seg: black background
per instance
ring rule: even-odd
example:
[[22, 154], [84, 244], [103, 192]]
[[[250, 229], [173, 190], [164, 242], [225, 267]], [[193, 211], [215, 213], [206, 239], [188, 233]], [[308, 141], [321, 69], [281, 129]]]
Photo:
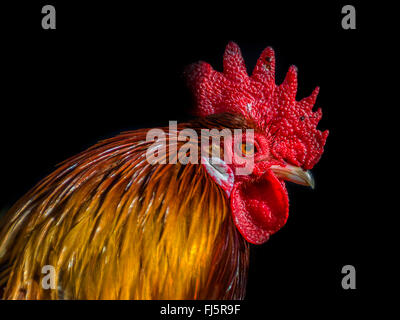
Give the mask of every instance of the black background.
[[[247, 299], [255, 311], [269, 313], [276, 301], [289, 306], [296, 302], [311, 309], [323, 304], [329, 312], [356, 305], [364, 300], [377, 280], [374, 265], [378, 259], [380, 219], [376, 217], [382, 209], [375, 206], [377, 195], [375, 183], [371, 183], [371, 167], [377, 164], [377, 150], [381, 144], [376, 127], [380, 115], [375, 110], [381, 106], [376, 82], [381, 62], [378, 49], [385, 40], [378, 28], [374, 7], [356, 2], [336, 2], [316, 4], [274, 4], [270, 1], [219, 4], [200, 2], [177, 4], [170, 2], [126, 5], [121, 2], [89, 3], [49, 1], [2, 7], [2, 11], [1, 124], [1, 166], [2, 170], [0, 208], [8, 207], [53, 169], [56, 164], [90, 146], [99, 140], [129, 129], [168, 124], [168, 120], [184, 120], [190, 118], [191, 97], [182, 77], [183, 67], [200, 59], [209, 62], [218, 70], [222, 70], [222, 55], [228, 40], [239, 43], [250, 73], [262, 49], [269, 45], [275, 49], [277, 60], [276, 75], [278, 83], [282, 81], [290, 65], [295, 64], [299, 70], [299, 86], [297, 99], [308, 96], [317, 84], [321, 89], [316, 106], [322, 108], [324, 115], [318, 128], [331, 130], [323, 157], [313, 170], [316, 181], [316, 190], [310, 190], [303, 187], [288, 185], [291, 206], [288, 224], [265, 244], [252, 247]], [[57, 30], [41, 29], [41, 9], [43, 4], [54, 4], [57, 11]], [[346, 4], [354, 4], [357, 14], [357, 30], [343, 30], [341, 26], [341, 8]], [[357, 269], [357, 290], [346, 290], [341, 287], [341, 268], [349, 263]]]

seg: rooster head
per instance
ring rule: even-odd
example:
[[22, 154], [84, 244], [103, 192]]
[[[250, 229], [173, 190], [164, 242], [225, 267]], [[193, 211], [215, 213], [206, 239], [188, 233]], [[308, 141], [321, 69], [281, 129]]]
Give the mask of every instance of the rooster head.
[[238, 175], [236, 170], [238, 165], [245, 165], [233, 156], [233, 162], [228, 164], [220, 158], [202, 161], [208, 173], [225, 192], [229, 199], [234, 222], [242, 236], [251, 243], [258, 244], [266, 242], [272, 234], [281, 229], [288, 219], [289, 201], [285, 185], [286, 181], [314, 187], [314, 181], [309, 171], [320, 159], [329, 131], [320, 132], [316, 127], [322, 115], [322, 110], [312, 111], [319, 90], [318, 86], [309, 97], [296, 102], [297, 80], [297, 67], [291, 66], [282, 84], [275, 85], [275, 57], [273, 49], [269, 47], [264, 50], [258, 60], [251, 76], [247, 74], [246, 67], [239, 48], [234, 42], [230, 42], [226, 48], [223, 60], [223, 72], [217, 72], [208, 63], [202, 62], [191, 65], [186, 72], [188, 83], [192, 90], [196, 101], [196, 114], [203, 117], [225, 113], [241, 116], [255, 127], [254, 134], [239, 141], [232, 140], [232, 150], [240, 150], [246, 161], [251, 161], [252, 173], [245, 175]]

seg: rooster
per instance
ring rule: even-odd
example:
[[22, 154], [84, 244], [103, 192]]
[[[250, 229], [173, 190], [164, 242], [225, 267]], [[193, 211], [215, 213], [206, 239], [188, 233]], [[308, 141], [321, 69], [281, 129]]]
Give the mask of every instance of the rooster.
[[[248, 140], [230, 143], [255, 164], [249, 175], [235, 175], [236, 162], [226, 163], [222, 157], [198, 163], [150, 163], [146, 155], [156, 142], [147, 140], [148, 129], [126, 132], [97, 144], [64, 162], [51, 174], [39, 183], [16, 203], [2, 220], [0, 232], [0, 285], [3, 299], [243, 299], [245, 295], [249, 258], [250, 244], [262, 244], [287, 223], [289, 204], [285, 180], [313, 187], [313, 180], [308, 170], [318, 163], [329, 131], [320, 132], [316, 127], [322, 115], [320, 110], [312, 112], [318, 92], [317, 87], [309, 97], [296, 102], [297, 80], [297, 69], [291, 66], [282, 85], [275, 85], [275, 58], [273, 49], [268, 47], [262, 53], [251, 76], [247, 74], [245, 64], [238, 46], [231, 41], [226, 48], [223, 60], [223, 72], [218, 72], [205, 62], [196, 63], [185, 71], [189, 86], [194, 91], [197, 119], [177, 125], [177, 132], [189, 128], [200, 134], [203, 129], [251, 129], [255, 133]], [[55, 288], [43, 287], [43, 266], [52, 266], [55, 271]], [[211, 144], [210, 150], [222, 150], [226, 147]], [[164, 155], [164, 160], [169, 157], [169, 149]], [[168, 141], [172, 138], [167, 134], [164, 140]], [[185, 142], [179, 140], [176, 146], [180, 146]]]

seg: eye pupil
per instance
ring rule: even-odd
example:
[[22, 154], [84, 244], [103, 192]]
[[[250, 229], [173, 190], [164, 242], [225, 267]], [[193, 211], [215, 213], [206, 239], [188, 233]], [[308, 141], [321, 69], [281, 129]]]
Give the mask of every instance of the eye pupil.
[[242, 146], [242, 150], [244, 154], [253, 154], [256, 150], [255, 151], [255, 146], [253, 144], [249, 143], [243, 143]]

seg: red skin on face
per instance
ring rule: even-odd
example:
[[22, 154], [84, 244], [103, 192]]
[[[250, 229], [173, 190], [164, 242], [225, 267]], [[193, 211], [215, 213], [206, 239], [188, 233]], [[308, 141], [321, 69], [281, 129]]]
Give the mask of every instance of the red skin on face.
[[254, 162], [254, 167], [251, 175], [235, 176], [235, 182], [233, 186], [230, 198], [230, 203], [234, 221], [236, 226], [244, 238], [249, 242], [256, 244], [261, 244], [267, 241], [270, 235], [279, 230], [287, 222], [289, 203], [285, 183], [277, 178], [269, 168], [273, 164], [284, 164], [273, 158], [268, 148], [269, 142], [267, 138], [261, 134], [254, 134], [254, 140], [249, 142], [254, 143], [256, 150], [253, 159], [247, 159]]
[[287, 220], [289, 207], [287, 193], [284, 183], [278, 179], [274, 175], [268, 168], [273, 164], [289, 164], [300, 167], [305, 170], [309, 170], [320, 160], [329, 131], [320, 132], [316, 127], [322, 116], [321, 110], [312, 111], [319, 91], [318, 86], [309, 97], [296, 102], [297, 82], [297, 70], [296, 66], [291, 66], [282, 84], [276, 86], [275, 79], [275, 55], [273, 49], [269, 47], [263, 51], [250, 77], [248, 74], [239, 47], [231, 41], [226, 48], [223, 61], [223, 72], [216, 72], [208, 63], [200, 62], [189, 67], [186, 73], [189, 85], [193, 90], [196, 101], [196, 113], [201, 116], [223, 113], [241, 114], [254, 122], [263, 134], [259, 136], [258, 145], [264, 158], [257, 164], [257, 154], [255, 154], [255, 166], [250, 176], [236, 176], [230, 194], [230, 203], [235, 224], [245, 239], [249, 242], [259, 244], [265, 242], [271, 234], [280, 229]]
[[267, 241], [270, 235], [276, 232], [286, 223], [288, 216], [288, 209], [289, 203], [286, 189], [283, 183], [278, 180], [270, 170], [267, 170], [265, 174], [260, 178], [255, 180], [250, 178], [235, 183], [230, 199], [233, 217], [236, 226], [244, 238], [248, 241], [255, 244], [261, 244]]

